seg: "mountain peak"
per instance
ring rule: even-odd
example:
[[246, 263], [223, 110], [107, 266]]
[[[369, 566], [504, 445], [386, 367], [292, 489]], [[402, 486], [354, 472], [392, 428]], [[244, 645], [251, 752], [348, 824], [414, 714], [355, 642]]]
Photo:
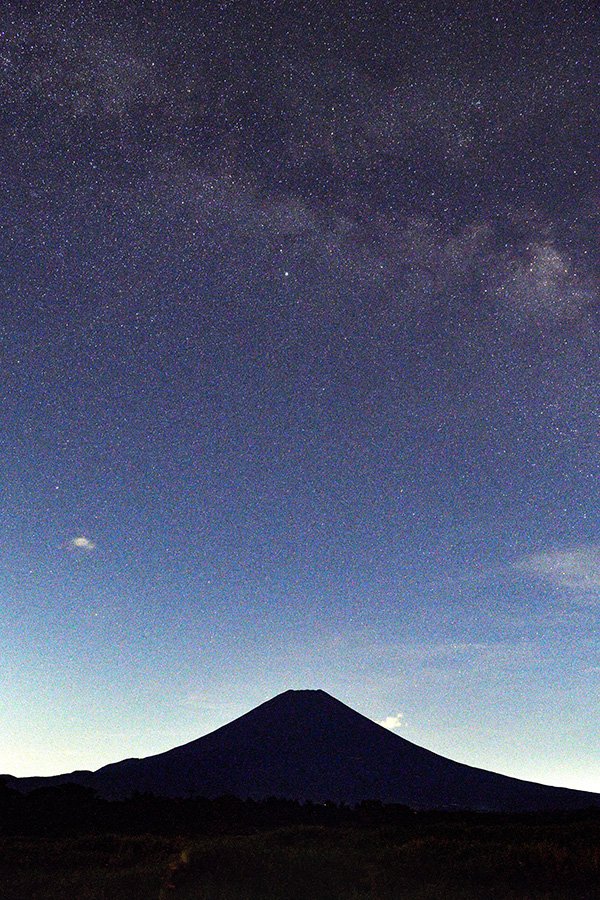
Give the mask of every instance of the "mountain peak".
[[321, 689], [289, 689], [207, 735], [163, 753], [143, 759], [123, 760], [94, 772], [46, 779], [14, 779], [13, 785], [26, 791], [45, 783], [80, 782], [94, 788], [102, 797], [125, 797], [136, 791], [176, 797], [194, 795], [214, 797], [226, 794], [258, 799], [274, 796], [302, 800], [354, 803], [367, 799], [403, 804], [417, 808], [438, 808], [455, 807], [492, 810], [569, 809], [600, 806], [600, 796], [592, 794], [531, 783], [463, 765], [418, 746], [384, 728], [359, 713]]
[[323, 698], [336, 699], [322, 689], [288, 689], [270, 699], [273, 700], [277, 700], [286, 697], [295, 697], [295, 696], [318, 699], [319, 698]]

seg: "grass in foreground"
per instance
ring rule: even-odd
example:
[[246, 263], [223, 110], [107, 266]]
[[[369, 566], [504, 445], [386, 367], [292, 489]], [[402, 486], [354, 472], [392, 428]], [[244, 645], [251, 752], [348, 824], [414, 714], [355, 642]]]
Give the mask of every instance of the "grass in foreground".
[[544, 824], [522, 821], [429, 821], [425, 818], [409, 825], [392, 827], [351, 827], [296, 826], [250, 834], [234, 834], [197, 837], [99, 835], [64, 838], [3, 837], [0, 841], [0, 896], [3, 900], [163, 900], [168, 897], [190, 900], [408, 900], [593, 900], [600, 897], [600, 823], [596, 820], [548, 822]]

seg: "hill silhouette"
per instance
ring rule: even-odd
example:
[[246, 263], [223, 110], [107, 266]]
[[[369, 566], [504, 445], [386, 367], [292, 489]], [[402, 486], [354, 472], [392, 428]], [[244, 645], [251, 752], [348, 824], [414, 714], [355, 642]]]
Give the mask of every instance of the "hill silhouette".
[[417, 809], [457, 808], [502, 811], [573, 809], [600, 806], [600, 795], [528, 782], [461, 764], [414, 744], [369, 720], [322, 690], [288, 690], [202, 738], [145, 759], [128, 759], [106, 766], [94, 772], [78, 772], [46, 778], [9, 778], [10, 785], [26, 793], [42, 786], [72, 782], [96, 789], [99, 795], [110, 799], [127, 797], [136, 792], [172, 797], [233, 795], [243, 798], [283, 797], [292, 799], [355, 804], [365, 799], [404, 804]]

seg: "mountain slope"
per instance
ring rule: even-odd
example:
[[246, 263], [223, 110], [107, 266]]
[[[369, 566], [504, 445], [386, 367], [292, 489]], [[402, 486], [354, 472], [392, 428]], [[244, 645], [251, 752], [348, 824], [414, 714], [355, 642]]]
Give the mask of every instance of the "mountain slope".
[[238, 796], [260, 798], [276, 796], [305, 800], [354, 803], [366, 798], [406, 804], [416, 808], [461, 807], [479, 809], [571, 809], [600, 805], [600, 795], [526, 782], [460, 764], [411, 743], [381, 727], [321, 690], [286, 691], [210, 734], [166, 752], [143, 759], [126, 760], [106, 766], [94, 773], [80, 772], [49, 779], [10, 779], [14, 786], [26, 791], [41, 785], [71, 781], [92, 786], [104, 797], [124, 797], [136, 791], [172, 796], [233, 794]]

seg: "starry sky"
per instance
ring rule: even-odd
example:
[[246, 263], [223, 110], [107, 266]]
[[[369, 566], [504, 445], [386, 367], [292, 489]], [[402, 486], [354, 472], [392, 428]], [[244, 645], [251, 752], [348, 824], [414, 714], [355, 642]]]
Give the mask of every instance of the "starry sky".
[[461, 761], [520, 777], [600, 791], [599, 711], [600, 499], [600, 329], [597, 27], [591, 2], [450, 2], [271, 0], [8, 3], [0, 8], [0, 661], [0, 770], [18, 775], [58, 773], [162, 751], [206, 733], [287, 688], [321, 688], [410, 740]]

